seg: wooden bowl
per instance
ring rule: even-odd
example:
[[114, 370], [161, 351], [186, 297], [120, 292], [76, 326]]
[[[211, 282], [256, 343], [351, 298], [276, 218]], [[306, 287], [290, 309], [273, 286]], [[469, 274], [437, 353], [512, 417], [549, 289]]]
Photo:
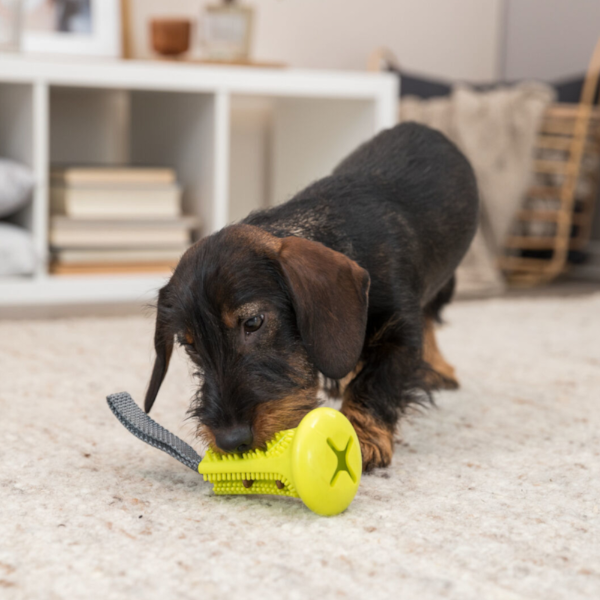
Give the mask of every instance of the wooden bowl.
[[157, 18], [151, 20], [150, 26], [151, 32], [151, 41], [153, 50], [162, 55], [169, 56], [176, 56], [184, 53], [189, 50], [192, 24], [190, 20], [177, 18]]

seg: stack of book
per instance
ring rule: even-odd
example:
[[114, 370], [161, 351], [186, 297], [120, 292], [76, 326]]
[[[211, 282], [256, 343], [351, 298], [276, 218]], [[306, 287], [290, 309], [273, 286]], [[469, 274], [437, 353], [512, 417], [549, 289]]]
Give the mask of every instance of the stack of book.
[[51, 273], [59, 274], [153, 273], [167, 272], [175, 266], [181, 255], [190, 244], [191, 231], [199, 226], [196, 218], [181, 216], [181, 191], [173, 170], [165, 168], [95, 168], [70, 167], [53, 169], [51, 173], [51, 209], [49, 238], [51, 254]]

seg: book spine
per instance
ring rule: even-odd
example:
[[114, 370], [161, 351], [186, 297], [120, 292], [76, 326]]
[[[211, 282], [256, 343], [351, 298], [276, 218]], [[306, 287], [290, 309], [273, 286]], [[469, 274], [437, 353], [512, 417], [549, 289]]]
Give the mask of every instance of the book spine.
[[95, 185], [99, 186], [110, 185], [138, 185], [143, 186], [166, 185], [173, 184], [177, 181], [174, 172], [170, 171], [133, 171], [129, 172], [109, 171], [104, 172], [100, 171], [74, 170], [66, 170], [64, 171], [55, 171], [51, 172], [51, 180], [52, 184], [68, 186], [76, 186], [80, 185], [91, 186]]

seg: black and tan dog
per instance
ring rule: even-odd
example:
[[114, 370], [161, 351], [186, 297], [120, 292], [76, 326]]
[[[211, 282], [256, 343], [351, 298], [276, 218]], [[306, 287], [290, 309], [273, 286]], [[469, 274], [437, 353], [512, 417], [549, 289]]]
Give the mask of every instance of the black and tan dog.
[[400, 414], [425, 389], [457, 386], [453, 370], [440, 355], [435, 342], [432, 322], [452, 296], [455, 269], [467, 250], [475, 232], [478, 213], [478, 195], [472, 168], [459, 150], [440, 133], [413, 123], [394, 126], [360, 147], [336, 168], [332, 175], [314, 183], [285, 204], [251, 214], [240, 224], [232, 225], [196, 243], [184, 255], [169, 282], [159, 293], [155, 336], [156, 360], [145, 402], [146, 411], [150, 411], [167, 370], [175, 340], [183, 345], [198, 369], [201, 384], [190, 412], [198, 421], [198, 434], [219, 450], [230, 452], [263, 446], [275, 432], [296, 426], [304, 415], [316, 406], [320, 372], [334, 390], [344, 386], [342, 409], [358, 431], [365, 470], [390, 464], [393, 452], [393, 433]]

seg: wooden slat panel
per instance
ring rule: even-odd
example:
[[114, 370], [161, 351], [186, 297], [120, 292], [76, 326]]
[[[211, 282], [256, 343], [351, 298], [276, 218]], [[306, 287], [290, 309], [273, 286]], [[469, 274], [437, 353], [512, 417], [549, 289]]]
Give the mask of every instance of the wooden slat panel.
[[[537, 150], [557, 150], [566, 152], [570, 151], [572, 142], [572, 136], [550, 135], [548, 134], [539, 134], [535, 143]], [[599, 145], [597, 140], [593, 138], [589, 138], [586, 142], [585, 154], [597, 156], [599, 152]]]
[[[562, 137], [570, 139], [574, 136], [575, 128], [575, 121], [571, 121], [549, 120], [541, 123], [538, 134]], [[596, 126], [589, 126], [586, 138], [592, 141], [596, 140], [600, 132], [600, 127], [595, 125]]]
[[563, 121], [554, 119], [552, 120], [543, 121], [540, 127], [540, 132], [544, 134], [552, 134], [568, 136], [573, 136], [574, 130], [575, 121]]
[[[517, 220], [525, 222], [557, 222], [562, 218], [568, 218], [565, 213], [558, 210], [530, 210], [527, 209], [517, 212]], [[585, 224], [587, 219], [587, 215], [583, 213], [575, 213], [571, 215], [570, 220], [572, 224], [579, 225]]]
[[[564, 119], [574, 119], [579, 111], [579, 104], [565, 103], [552, 103], [545, 112], [545, 117]], [[600, 107], [594, 107], [591, 111], [591, 120], [600, 120]]]
[[567, 151], [570, 149], [572, 142], [572, 136], [548, 135], [538, 135], [536, 142], [536, 148], [541, 149], [550, 149]]
[[499, 264], [501, 269], [506, 270], [537, 272], [543, 271], [547, 266], [551, 259], [545, 259], [525, 258], [509, 256], [504, 256], [499, 259]]
[[[587, 178], [596, 189], [597, 178], [584, 160], [585, 154], [598, 154], [598, 145], [600, 126], [600, 107], [594, 105], [600, 74], [600, 39], [593, 53], [585, 80], [579, 104], [554, 104], [547, 109], [538, 133], [537, 150], [556, 150], [564, 156], [557, 160], [539, 159], [534, 162], [534, 171], [540, 174], [552, 174], [561, 178], [560, 185], [546, 186], [532, 186], [527, 195], [529, 199], [541, 198], [552, 199], [556, 205], [556, 209], [542, 208], [521, 210], [518, 215], [522, 222], [537, 222], [555, 223], [556, 232], [554, 236], [510, 236], [505, 245], [508, 250], [532, 249], [553, 251], [550, 259], [541, 261], [512, 256], [505, 257], [501, 264], [510, 282], [529, 285], [549, 281], [565, 270], [569, 248], [583, 248], [589, 236], [590, 211], [595, 197], [595, 190], [587, 203], [583, 204], [584, 212], [573, 213], [577, 204], [576, 194], [579, 177]], [[577, 225], [576, 237], [572, 238], [573, 224]]]
[[555, 249], [558, 240], [554, 237], [512, 236], [506, 239], [505, 246], [506, 248], [521, 249], [530, 249], [551, 250]]
[[528, 189], [526, 197], [545, 199], [559, 199], [561, 191], [561, 186], [533, 186]]
[[567, 174], [569, 167], [569, 163], [564, 161], [558, 160], [535, 160], [533, 166], [534, 172], [548, 174]]
[[559, 211], [549, 210], [522, 210], [517, 213], [517, 219], [521, 221], [530, 222], [532, 221], [555, 222], [559, 220], [561, 214]]

